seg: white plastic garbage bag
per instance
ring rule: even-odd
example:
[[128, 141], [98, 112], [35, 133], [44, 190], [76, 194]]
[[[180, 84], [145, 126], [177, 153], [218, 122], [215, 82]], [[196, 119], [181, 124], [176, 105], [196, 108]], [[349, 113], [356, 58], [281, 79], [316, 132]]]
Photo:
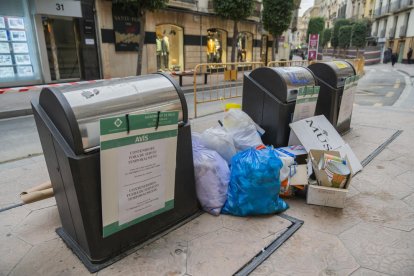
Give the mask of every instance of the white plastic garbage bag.
[[257, 125], [247, 114], [240, 110], [236, 109], [232, 109], [225, 113], [223, 122], [224, 126], [228, 132], [232, 135], [235, 147], [239, 151], [241, 151], [251, 147], [255, 147], [263, 143], [260, 137], [265, 131]]
[[213, 127], [206, 130], [201, 134], [201, 143], [207, 148], [213, 150], [217, 152], [230, 164], [232, 158], [236, 153], [236, 149], [234, 144], [233, 139], [229, 132], [223, 127], [217, 126], [218, 127]]
[[203, 210], [213, 215], [219, 215], [223, 206], [226, 203], [228, 186], [230, 179], [230, 171], [227, 162], [215, 151], [206, 148], [201, 142], [200, 135], [192, 133], [193, 154], [196, 188], [196, 193]]

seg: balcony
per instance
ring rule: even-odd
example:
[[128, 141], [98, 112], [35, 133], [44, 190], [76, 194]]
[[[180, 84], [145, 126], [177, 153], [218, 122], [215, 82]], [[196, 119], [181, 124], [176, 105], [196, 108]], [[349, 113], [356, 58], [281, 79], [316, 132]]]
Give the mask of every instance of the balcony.
[[377, 8], [374, 12], [374, 17], [380, 17], [390, 13], [390, 9], [389, 5], [384, 5], [384, 6]]
[[397, 0], [393, 2], [392, 1], [390, 11], [393, 12], [398, 12], [411, 8], [411, 7], [414, 3], [414, 1], [412, 0]]
[[389, 38], [394, 38], [395, 36], [396, 27], [392, 27], [389, 31]]
[[378, 33], [378, 29], [376, 30], [372, 33], [373, 38], [374, 37], [377, 37]]
[[399, 36], [402, 37], [406, 37], [407, 31], [407, 26], [401, 26], [399, 32]]
[[168, 2], [168, 6], [173, 7], [187, 9], [192, 10], [196, 10], [197, 7], [196, 2], [195, 0], [172, 0]]

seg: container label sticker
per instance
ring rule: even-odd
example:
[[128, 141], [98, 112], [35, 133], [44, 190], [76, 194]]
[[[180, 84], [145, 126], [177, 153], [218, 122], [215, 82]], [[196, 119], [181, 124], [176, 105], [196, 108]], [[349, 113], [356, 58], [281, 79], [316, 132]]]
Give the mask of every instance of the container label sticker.
[[342, 61], [332, 61], [337, 67], [339, 69], [343, 69], [348, 67], [350, 66], [346, 63]]

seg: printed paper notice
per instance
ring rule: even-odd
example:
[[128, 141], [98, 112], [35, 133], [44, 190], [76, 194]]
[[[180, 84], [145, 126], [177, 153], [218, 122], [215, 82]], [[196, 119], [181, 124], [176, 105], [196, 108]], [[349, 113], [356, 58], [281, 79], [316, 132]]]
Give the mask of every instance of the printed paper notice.
[[124, 224], [138, 218], [165, 207], [165, 176], [164, 172], [165, 148], [165, 143], [161, 140], [143, 143], [137, 146], [133, 145], [124, 147], [118, 151], [119, 177], [119, 224]]
[[102, 212], [103, 232], [103, 237], [106, 237], [133, 225], [158, 215], [174, 208], [175, 175], [178, 125], [178, 110], [169, 112], [159, 112], [100, 119], [100, 147]]
[[341, 101], [339, 111], [337, 122], [338, 127], [345, 122], [351, 119], [353, 108], [354, 99], [355, 95], [358, 77], [359, 76], [351, 76], [346, 79], [342, 98]]

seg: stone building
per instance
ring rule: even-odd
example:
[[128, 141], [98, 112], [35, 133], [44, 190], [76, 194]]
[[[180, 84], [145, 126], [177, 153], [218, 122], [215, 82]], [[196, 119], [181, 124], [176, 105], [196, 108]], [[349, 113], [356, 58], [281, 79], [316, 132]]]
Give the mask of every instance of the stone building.
[[383, 54], [386, 48], [391, 48], [393, 53], [398, 54], [398, 62], [407, 62], [407, 53], [410, 47], [414, 47], [414, 0], [396, 0], [392, 1], [388, 0], [377, 0], [374, 13], [374, 21], [372, 27], [372, 36], [376, 38], [377, 43], [381, 46], [382, 52]]

